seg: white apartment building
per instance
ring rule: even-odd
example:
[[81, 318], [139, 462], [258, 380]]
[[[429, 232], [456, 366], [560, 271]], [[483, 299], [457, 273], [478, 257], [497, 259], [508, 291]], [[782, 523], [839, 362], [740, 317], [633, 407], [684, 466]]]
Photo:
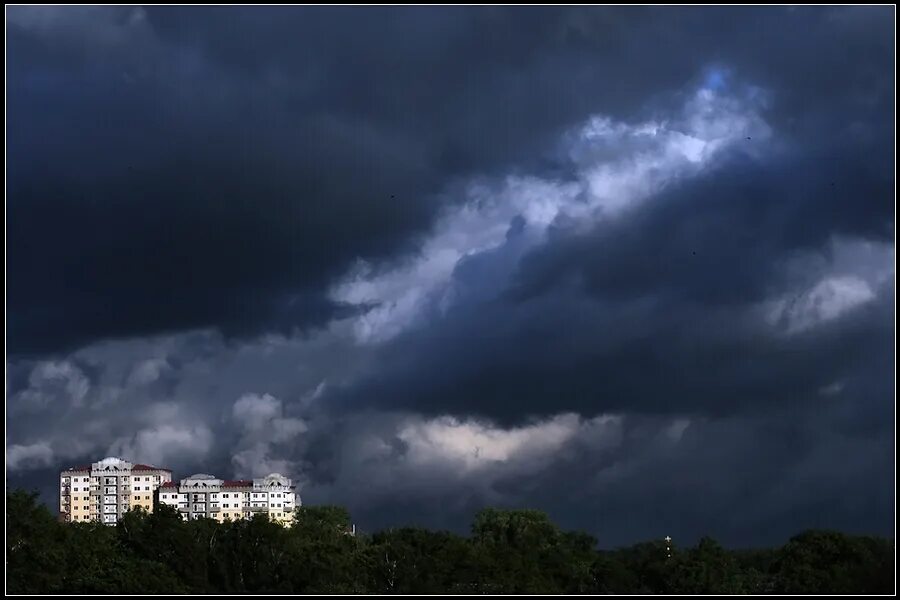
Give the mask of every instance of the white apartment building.
[[126, 511], [140, 506], [149, 512], [153, 511], [155, 490], [160, 486], [171, 481], [171, 470], [150, 465], [136, 464], [114, 457], [109, 457], [88, 466], [73, 467], [60, 472], [60, 519], [65, 522], [79, 522], [98, 521], [108, 525], [115, 525]]
[[256, 514], [266, 514], [272, 519], [286, 525], [292, 521], [294, 509], [302, 504], [291, 480], [277, 473], [273, 473], [263, 478], [248, 480], [222, 480], [208, 474], [195, 474], [177, 483], [169, 482], [161, 486], [158, 491], [159, 502], [175, 507], [182, 515], [184, 519], [211, 518], [221, 522], [251, 517]]

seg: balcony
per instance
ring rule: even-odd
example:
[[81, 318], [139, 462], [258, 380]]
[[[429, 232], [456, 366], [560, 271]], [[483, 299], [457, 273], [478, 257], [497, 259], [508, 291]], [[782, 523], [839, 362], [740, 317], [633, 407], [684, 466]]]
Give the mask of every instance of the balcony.
[[256, 512], [268, 512], [268, 507], [266, 506], [252, 506], [250, 507], [246, 507], [245, 506], [244, 511]]

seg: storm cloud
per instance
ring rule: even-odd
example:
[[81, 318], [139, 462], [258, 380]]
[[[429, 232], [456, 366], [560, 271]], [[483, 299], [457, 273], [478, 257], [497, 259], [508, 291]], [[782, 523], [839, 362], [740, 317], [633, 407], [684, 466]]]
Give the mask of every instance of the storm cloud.
[[592, 531], [606, 547], [669, 534], [685, 544], [709, 533], [730, 544], [778, 543], [806, 526], [885, 534], [894, 531], [894, 17], [892, 7], [597, 8], [153, 8], [9, 7], [7, 11], [8, 61], [7, 213], [8, 289], [7, 483], [39, 487], [53, 505], [55, 470], [110, 455], [229, 478], [283, 472], [299, 481], [304, 502], [346, 504], [364, 529], [411, 523], [462, 530], [477, 508], [491, 505], [539, 507], [567, 526]]

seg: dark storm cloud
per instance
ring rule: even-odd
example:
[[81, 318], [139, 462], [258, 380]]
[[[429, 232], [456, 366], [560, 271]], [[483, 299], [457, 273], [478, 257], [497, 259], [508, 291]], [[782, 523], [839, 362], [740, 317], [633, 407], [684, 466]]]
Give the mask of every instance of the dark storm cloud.
[[[609, 411], [720, 415], [786, 404], [810, 408], [822, 388], [889, 352], [892, 344], [892, 296], [888, 295], [877, 305], [865, 307], [852, 318], [788, 337], [767, 334], [733, 314], [718, 312], [715, 307], [693, 306], [663, 299], [646, 302], [629, 298], [629, 304], [593, 301], [572, 290], [558, 290], [555, 294], [514, 306], [498, 304], [478, 307], [477, 314], [449, 315], [441, 325], [433, 325], [425, 332], [405, 338], [384, 353], [374, 373], [351, 389], [343, 399], [349, 406], [366, 405], [398, 407], [433, 414], [456, 413], [481, 415], [515, 424], [529, 417], [573, 410], [589, 416]], [[890, 368], [884, 370], [878, 392], [883, 397], [890, 397]]]
[[[799, 113], [839, 94], [844, 109], [863, 104], [889, 113], [881, 62], [890, 59], [881, 30], [889, 25], [876, 9], [847, 13], [809, 9], [732, 11], [620, 9], [364, 9], [282, 8], [263, 11], [241, 8], [159, 8], [108, 11], [14, 8], [9, 11], [9, 273], [20, 283], [9, 291], [10, 348], [13, 353], [57, 350], [100, 338], [211, 326], [242, 334], [324, 321], [335, 309], [320, 294], [321, 287], [357, 256], [384, 256], [426, 224], [436, 208], [430, 197], [456, 175], [490, 172], [513, 165], [536, 165], [556, 132], [591, 113], [628, 114], [656, 93], [677, 88], [711, 62], [731, 63], [757, 82], [789, 91], [780, 101]], [[786, 34], [802, 24], [806, 37]]]
[[[745, 156], [739, 149], [698, 180], [684, 182], [622, 220], [599, 224], [586, 234], [575, 234], [562, 224], [552, 230], [550, 243], [523, 257], [510, 287], [489, 303], [458, 308], [426, 328], [392, 344], [370, 381], [349, 394], [362, 402], [402, 406], [427, 411], [471, 411], [506, 420], [561, 410], [597, 411], [623, 408], [665, 411], [729, 412], [739, 406], [815, 398], [824, 378], [839, 379], [889, 348], [892, 318], [888, 299], [851, 322], [788, 338], [764, 335], [740, 310], [782, 294], [795, 299], [828, 274], [821, 268], [833, 259], [835, 235], [890, 245], [893, 236], [894, 182], [889, 165], [893, 150], [890, 29], [878, 21], [879, 11], [792, 11], [780, 23], [769, 22], [771, 11], [744, 11], [745, 26], [715, 55], [725, 88], [740, 83], [738, 77], [756, 76], [754, 83], [769, 85], [773, 101], [764, 114], [775, 130], [775, 139], [762, 159]], [[489, 269], [500, 264], [502, 254], [520, 260], [510, 242], [506, 248], [470, 261], [488, 266], [460, 265], [455, 278], [463, 280], [479, 269], [481, 288], [501, 285]], [[807, 25], [802, 36], [786, 34], [799, 20]], [[754, 46], [747, 36], [763, 36], [768, 43]], [[696, 12], [678, 13], [690, 23]]]
[[[694, 544], [701, 535], [711, 535], [727, 544], [741, 547], [779, 544], [802, 528], [833, 528], [862, 533], [891, 533], [893, 505], [889, 482], [893, 469], [891, 409], [888, 401], [878, 409], [883, 426], [863, 434], [847, 432], [840, 414], [856, 405], [864, 396], [848, 389], [844, 395], [823, 399], [816, 411], [799, 411], [790, 406], [769, 415], [675, 420], [629, 416], [601, 428], [583, 421], [560, 445], [544, 446], [540, 427], [526, 434], [524, 443], [533, 453], [510, 461], [474, 460], [470, 449], [468, 459], [447, 463], [422, 459], [428, 448], [406, 432], [369, 418], [352, 421], [353, 436], [334, 436], [324, 476], [306, 485], [308, 503], [329, 502], [339, 498], [349, 506], [357, 522], [369, 530], [412, 523], [466, 532], [476, 511], [486, 505], [547, 510], [562, 526], [591, 531], [605, 548], [671, 535], [683, 546]], [[370, 436], [384, 443], [401, 438], [408, 440], [403, 450], [373, 452]], [[364, 493], [356, 485], [361, 478], [372, 483]], [[488, 444], [500, 429], [477, 441]]]
[[[529, 502], [545, 504], [561, 524], [574, 528], [589, 522], [604, 546], [609, 547], [671, 535], [681, 547], [694, 544], [701, 535], [711, 535], [728, 545], [747, 547], [782, 544], [789, 532], [809, 528], [831, 528], [854, 532], [890, 531], [893, 511], [891, 497], [880, 481], [893, 473], [892, 431], [882, 431], [878, 436], [852, 437], [833, 431], [834, 423], [812, 417], [801, 423], [766, 417], [699, 421], [688, 426], [677, 444], [663, 444], [648, 426], [632, 428], [614, 457], [582, 452], [561, 460], [539, 476], [518, 476], [507, 482], [509, 497], [529, 497]], [[840, 476], [828, 472], [839, 464]], [[571, 490], [560, 498], [559, 490]]]
[[[819, 273], [781, 273], [782, 263], [793, 253], [804, 250], [829, 256], [831, 236], [855, 236], [889, 244], [893, 236], [893, 181], [889, 172], [871, 169], [868, 158], [890, 150], [886, 143], [877, 146], [855, 145], [827, 160], [820, 157], [777, 156], [776, 161], [761, 164], [737, 158], [699, 180], [674, 189], [624, 221], [581, 235], [569, 235], [565, 227], [559, 227], [554, 243], [524, 260], [511, 299], [521, 299], [547, 292], [560, 283], [578, 279], [589, 294], [606, 298], [627, 298], [645, 295], [670, 295], [711, 306], [760, 301], [802, 278], [810, 279]], [[824, 164], [841, 165], [833, 170], [820, 168]]]

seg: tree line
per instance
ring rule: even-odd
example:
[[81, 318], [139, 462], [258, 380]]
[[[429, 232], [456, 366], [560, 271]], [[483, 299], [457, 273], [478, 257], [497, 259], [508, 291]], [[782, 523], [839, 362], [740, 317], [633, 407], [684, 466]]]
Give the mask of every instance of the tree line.
[[829, 531], [805, 531], [779, 548], [730, 551], [708, 537], [683, 550], [660, 539], [614, 550], [597, 550], [597, 539], [585, 533], [562, 531], [542, 511], [485, 509], [475, 516], [470, 537], [413, 527], [391, 529], [368, 535], [349, 535], [350, 513], [338, 506], [298, 507], [293, 525], [285, 527], [260, 514], [248, 520], [221, 523], [208, 519], [184, 521], [172, 507], [160, 506], [152, 514], [136, 509], [126, 514], [115, 528], [96, 523], [61, 523], [33, 492], [7, 491], [7, 593], [128, 594], [186, 593], [383, 594], [745, 594], [894, 594], [894, 540]]

